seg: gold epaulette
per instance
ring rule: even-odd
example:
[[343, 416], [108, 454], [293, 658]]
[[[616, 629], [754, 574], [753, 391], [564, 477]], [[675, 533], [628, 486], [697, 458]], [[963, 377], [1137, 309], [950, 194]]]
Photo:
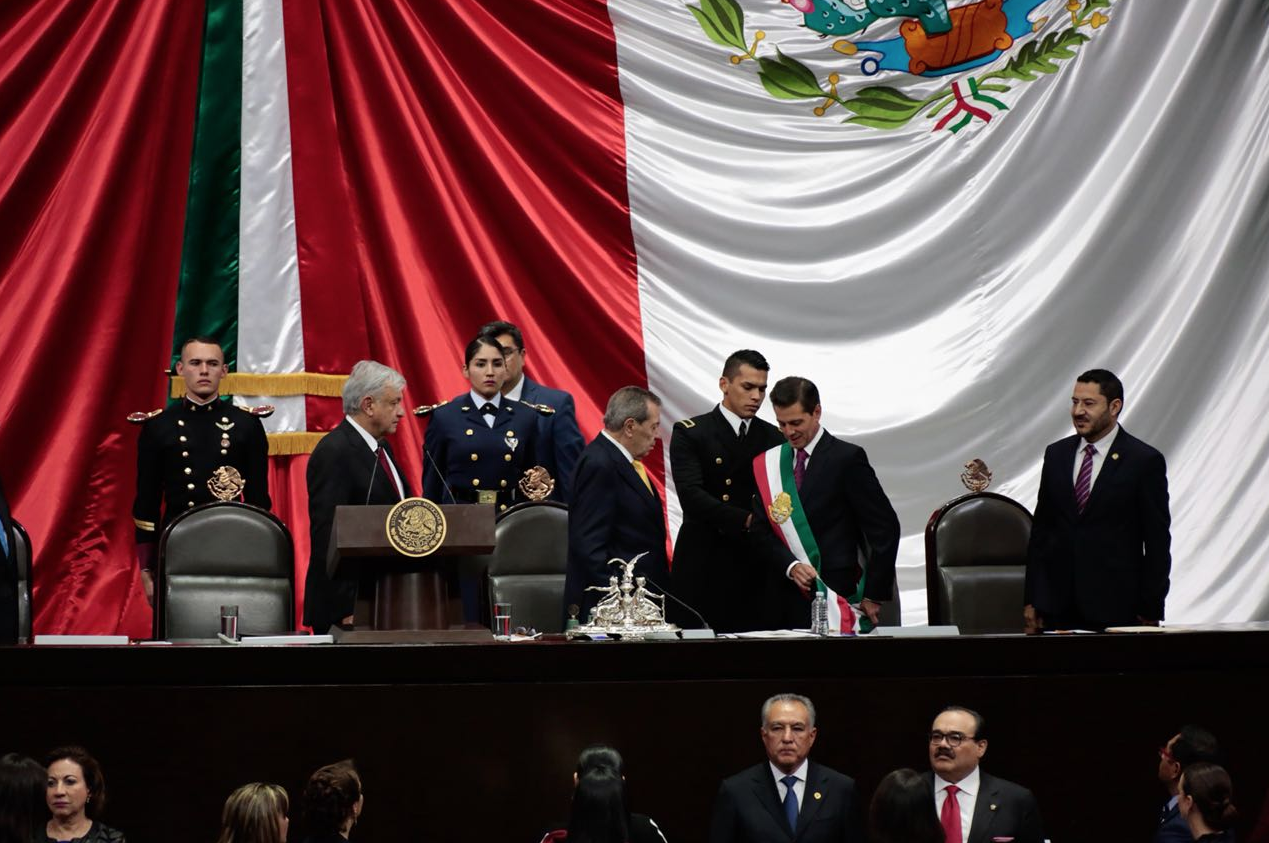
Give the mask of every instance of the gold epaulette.
[[556, 411], [553, 407], [543, 404], [536, 404], [522, 400], [518, 402], [533, 409], [543, 416], [553, 415]]
[[689, 418], [687, 419], [683, 419], [676, 423], [679, 427], [680, 426], [685, 429], [690, 429], [695, 427], [696, 425], [695, 421]]
[[127, 416], [127, 422], [135, 424], [142, 424], [150, 419], [159, 415], [163, 412], [163, 408], [159, 408], [148, 412], [136, 412], [132, 413]]
[[435, 404], [429, 405], [421, 405], [413, 410], [413, 415], [420, 417], [428, 415], [435, 411], [437, 409], [449, 403], [448, 399]]

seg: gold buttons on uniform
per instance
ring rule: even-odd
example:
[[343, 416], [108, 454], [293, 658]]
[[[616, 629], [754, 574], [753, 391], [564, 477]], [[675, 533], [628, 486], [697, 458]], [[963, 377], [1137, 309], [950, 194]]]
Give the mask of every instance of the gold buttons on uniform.
[[194, 490], [195, 488], [195, 484], [191, 483], [187, 485], [187, 489], [190, 490]]
[[185, 421], [183, 420], [178, 420], [177, 422], [178, 426], [182, 426], [181, 427], [185, 426]]
[[514, 437], [516, 433], [512, 430], [508, 430], [505, 435], [507, 437]]
[[722, 497], [722, 502], [726, 502], [730, 500], [730, 496], [727, 494], [723, 494]]
[[500, 481], [500, 486], [504, 489], [507, 485], [507, 481], [504, 479]]
[[512, 461], [512, 454], [508, 453], [504, 455], [504, 459], [507, 463]]
[[732, 479], [730, 478], [726, 478], [725, 481], [725, 485], [729, 486], [732, 485]]
[[227, 450], [225, 449], [221, 449], [221, 454], [223, 455], [227, 455]]
[[721, 457], [716, 457], [715, 462], [716, 464], [720, 465], [724, 462], [723, 461]]
[[187, 507], [188, 508], [192, 508], [196, 505], [193, 501], [189, 501]]
[[184, 474], [188, 475], [192, 474], [192, 468], [188, 467], [187, 466], [184, 470]]
[[478, 459], [478, 453], [472, 453], [470, 457], [471, 461], [477, 461]]
[[189, 452], [187, 451], [183, 451], [182, 453], [182, 457], [187, 458], [189, 457]]
[[469, 428], [470, 429], [466, 429], [465, 433], [468, 437], [469, 436], [473, 435], [473, 430]]
[[472, 483], [473, 487], [477, 487], [481, 484], [479, 478], [473, 478]]
[[504, 511], [507, 509], [507, 505], [503, 504], [504, 505], [500, 505], [500, 511]]
[[185, 442], [187, 441], [187, 437], [185, 435], [181, 435], [179, 438], [180, 443], [181, 442]]

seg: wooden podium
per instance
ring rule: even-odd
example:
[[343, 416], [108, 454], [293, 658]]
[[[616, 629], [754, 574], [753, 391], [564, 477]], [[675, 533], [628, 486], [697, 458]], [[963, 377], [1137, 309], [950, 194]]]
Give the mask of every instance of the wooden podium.
[[441, 547], [427, 557], [416, 558], [402, 555], [389, 543], [385, 523], [392, 506], [336, 506], [327, 560], [327, 575], [332, 578], [340, 567], [356, 566], [362, 575], [374, 580], [370, 600], [369, 623], [372, 630], [447, 630], [451, 623], [445, 561], [436, 557], [485, 554], [492, 551], [495, 544], [495, 509], [492, 505], [439, 505], [447, 524], [446, 537]]

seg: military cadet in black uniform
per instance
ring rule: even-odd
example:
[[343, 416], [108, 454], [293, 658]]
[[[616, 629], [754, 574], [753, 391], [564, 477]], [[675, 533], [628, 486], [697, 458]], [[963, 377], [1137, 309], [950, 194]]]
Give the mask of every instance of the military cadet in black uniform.
[[[701, 613], [717, 632], [735, 632], [760, 628], [762, 587], [769, 564], [763, 545], [751, 530], [767, 529], [766, 523], [752, 524], [752, 501], [757, 491], [751, 463], [757, 455], [784, 441], [776, 426], [755, 417], [765, 398], [769, 365], [761, 353], [741, 349], [727, 358], [719, 384], [723, 400], [710, 412], [674, 424], [670, 447], [671, 470], [684, 518], [674, 547], [673, 584], [674, 594]], [[682, 623], [696, 625], [686, 617], [678, 617]]]
[[541, 464], [537, 434], [537, 414], [550, 409], [507, 399], [500, 392], [506, 373], [502, 347], [489, 336], [480, 336], [467, 346], [463, 372], [471, 384], [471, 390], [432, 408], [421, 408], [415, 412], [431, 416], [424, 438], [423, 496], [437, 503], [493, 503], [501, 511], [526, 497], [516, 489], [525, 472]]
[[133, 509], [136, 532], [137, 555], [147, 599], [153, 601], [153, 569], [157, 561], [157, 541], [163, 529], [179, 512], [219, 499], [207, 485], [219, 467], [235, 468], [245, 484], [236, 498], [265, 509], [272, 508], [268, 488], [268, 442], [259, 415], [267, 415], [268, 407], [251, 412], [219, 398], [219, 384], [225, 372], [222, 349], [216, 340], [197, 337], [184, 343], [176, 371], [185, 381], [186, 391], [181, 401], [153, 414], [141, 414], [144, 424], [138, 442], [137, 492]]

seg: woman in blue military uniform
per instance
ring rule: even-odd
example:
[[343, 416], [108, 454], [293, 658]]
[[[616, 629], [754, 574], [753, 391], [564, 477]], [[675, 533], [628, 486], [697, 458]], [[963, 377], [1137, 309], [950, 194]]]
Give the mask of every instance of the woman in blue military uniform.
[[468, 343], [463, 370], [471, 390], [433, 408], [424, 439], [423, 496], [437, 503], [483, 503], [496, 505], [499, 512], [526, 497], [516, 489], [525, 472], [540, 464], [535, 414], [542, 409], [524, 402], [507, 400], [500, 392], [506, 373], [502, 347], [492, 338], [481, 336]]

